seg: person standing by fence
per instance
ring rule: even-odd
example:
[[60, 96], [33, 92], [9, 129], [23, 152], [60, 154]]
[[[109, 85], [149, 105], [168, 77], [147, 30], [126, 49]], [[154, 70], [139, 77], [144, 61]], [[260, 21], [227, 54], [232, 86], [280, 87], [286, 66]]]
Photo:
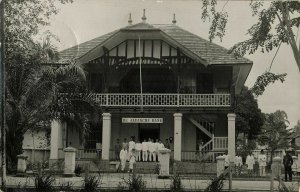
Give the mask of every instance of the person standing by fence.
[[265, 172], [266, 162], [267, 159], [265, 154], [264, 151], [265, 150], [261, 150], [260, 154], [258, 155], [259, 171], [259, 176], [265, 176]]
[[255, 161], [255, 159], [252, 153], [253, 152], [249, 152], [249, 153], [246, 159], [246, 163], [248, 172], [248, 176], [249, 175], [253, 176], [253, 172]]
[[285, 180], [287, 183], [287, 175], [289, 175], [289, 181], [292, 181], [292, 170], [293, 160], [291, 156], [289, 151], [287, 151], [286, 154], [283, 159], [283, 162], [285, 174]]
[[243, 166], [242, 157], [238, 154], [237, 154], [234, 161], [235, 165], [235, 171], [237, 176], [239, 176], [241, 174], [242, 164]]

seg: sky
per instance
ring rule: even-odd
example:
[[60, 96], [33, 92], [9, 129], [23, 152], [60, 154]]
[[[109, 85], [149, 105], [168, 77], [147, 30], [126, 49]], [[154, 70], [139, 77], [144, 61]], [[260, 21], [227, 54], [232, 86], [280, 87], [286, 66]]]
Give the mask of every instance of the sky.
[[[209, 23], [205, 23], [201, 20], [202, 6], [201, 0], [74, 0], [73, 4], [58, 5], [60, 12], [51, 18], [51, 25], [48, 29], [57, 36], [61, 40], [57, 45], [58, 49], [62, 50], [123, 27], [127, 26], [128, 17], [130, 12], [132, 15], [133, 24], [141, 22], [143, 9], [146, 9], [147, 24], [171, 24], [174, 12], [176, 15], [177, 25], [203, 38], [208, 39]], [[287, 45], [281, 45], [277, 55], [274, 60], [271, 70], [274, 73], [287, 73], [287, 77], [285, 83], [277, 82], [267, 87], [263, 95], [257, 98], [259, 106], [264, 113], [271, 113], [277, 110], [283, 110], [287, 113], [290, 124], [290, 128], [294, 126], [300, 118], [300, 74], [293, 56], [291, 48]], [[249, 5], [250, 1], [230, 1], [228, 2], [219, 0], [218, 3], [218, 8], [228, 12], [229, 18], [226, 30], [226, 34], [222, 41], [215, 39], [214, 42], [226, 48], [230, 48], [236, 43], [247, 39], [247, 29], [251, 27], [257, 20], [252, 15]], [[252, 55], [245, 56], [254, 62], [252, 69], [245, 84], [247, 87], [252, 87], [255, 82], [256, 78], [268, 69], [275, 54], [276, 49], [269, 53], [264, 53], [258, 52]]]

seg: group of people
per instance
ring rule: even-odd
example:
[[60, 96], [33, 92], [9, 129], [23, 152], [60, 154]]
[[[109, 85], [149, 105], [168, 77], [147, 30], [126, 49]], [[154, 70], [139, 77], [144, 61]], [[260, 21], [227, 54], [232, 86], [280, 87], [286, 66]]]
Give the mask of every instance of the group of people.
[[[260, 153], [257, 158], [257, 162], [252, 152], [249, 153], [246, 158], [245, 165], [247, 166], [247, 170], [249, 175], [253, 176], [256, 171], [254, 171], [255, 165], [258, 169], [258, 176], [265, 176], [266, 174], [265, 170], [266, 168], [267, 162], [267, 158], [265, 153], [264, 150], [261, 150]], [[287, 181], [287, 177], [289, 177], [289, 181], [292, 181], [292, 167], [294, 163], [293, 159], [288, 151], [287, 150], [286, 154], [283, 159], [283, 163], [285, 175], [285, 181]], [[235, 174], [240, 176], [242, 168], [243, 164], [242, 157], [238, 154], [237, 154], [234, 159], [235, 170]], [[230, 157], [226, 152], [224, 155], [224, 167], [225, 169], [229, 167], [230, 163]]]
[[[131, 137], [129, 142], [128, 143], [126, 137], [121, 145], [119, 138], [118, 140], [117, 138], [117, 143], [115, 145], [115, 153], [116, 159], [120, 161], [121, 167], [121, 171], [125, 171], [126, 162], [129, 161], [129, 172], [132, 172], [133, 168], [133, 164], [137, 161], [152, 162], [156, 162], [160, 160], [160, 155], [159, 150], [165, 148], [165, 146], [162, 142], [161, 140], [157, 139], [154, 141], [153, 139], [149, 138], [147, 142], [146, 138], [142, 143], [138, 141], [136, 143], [134, 137]], [[166, 148], [168, 148], [170, 143], [166, 142]]]

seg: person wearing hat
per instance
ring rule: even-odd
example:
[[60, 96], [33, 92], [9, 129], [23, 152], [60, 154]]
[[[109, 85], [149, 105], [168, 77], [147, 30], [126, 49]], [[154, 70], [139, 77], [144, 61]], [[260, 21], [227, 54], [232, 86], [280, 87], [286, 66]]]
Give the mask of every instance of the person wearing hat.
[[287, 175], [289, 175], [289, 181], [292, 181], [292, 170], [293, 160], [290, 154], [290, 151], [286, 151], [286, 154], [283, 159], [283, 162], [285, 174], [285, 180], [287, 183]]

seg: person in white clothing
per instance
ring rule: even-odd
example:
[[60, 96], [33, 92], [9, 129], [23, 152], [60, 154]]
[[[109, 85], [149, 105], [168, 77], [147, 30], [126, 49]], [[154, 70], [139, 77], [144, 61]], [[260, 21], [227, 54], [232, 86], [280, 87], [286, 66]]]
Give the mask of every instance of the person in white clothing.
[[241, 174], [242, 164], [243, 166], [242, 157], [238, 154], [237, 154], [234, 161], [235, 165], [235, 167], [236, 175], [240, 175]]
[[157, 149], [158, 153], [157, 152], [158, 156], [158, 160], [160, 163], [160, 154], [159, 150], [165, 148], [164, 145], [160, 139], [158, 145], [158, 151]]
[[141, 157], [142, 145], [139, 141], [135, 144], [136, 161], [142, 161]]
[[255, 159], [251, 151], [248, 156], [247, 154], [246, 161], [246, 162], [248, 173], [249, 175], [253, 176], [253, 170], [255, 162]]
[[121, 170], [124, 171], [125, 169], [127, 158], [127, 152], [126, 147], [123, 147], [121, 151], [120, 150], [120, 154], [119, 157], [120, 155], [121, 166]]
[[266, 162], [267, 159], [265, 154], [264, 151], [265, 150], [261, 150], [260, 154], [258, 155], [259, 171], [259, 175], [261, 176], [265, 176], [265, 172]]
[[144, 141], [142, 143], [142, 159], [143, 161], [147, 161], [148, 159], [148, 148], [149, 150], [148, 145], [148, 143], [145, 138]]
[[132, 138], [131, 136], [130, 141], [128, 144], [128, 153], [130, 154], [128, 154], [130, 158], [130, 155], [136, 155], [134, 154], [133, 153], [132, 151], [135, 147], [135, 143], [133, 137]]
[[[132, 174], [133, 170], [133, 166], [136, 161], [135, 155], [132, 154], [129, 159], [129, 168], [128, 172], [130, 173], [131, 172]], [[135, 151], [135, 149], [132, 150]]]
[[229, 167], [230, 163], [230, 157], [227, 151], [226, 151], [223, 156], [224, 156], [225, 160], [224, 158], [224, 169], [227, 169]]
[[156, 157], [155, 150], [155, 143], [152, 143], [154, 142], [150, 139], [148, 142], [149, 150], [149, 161], [155, 161]]

